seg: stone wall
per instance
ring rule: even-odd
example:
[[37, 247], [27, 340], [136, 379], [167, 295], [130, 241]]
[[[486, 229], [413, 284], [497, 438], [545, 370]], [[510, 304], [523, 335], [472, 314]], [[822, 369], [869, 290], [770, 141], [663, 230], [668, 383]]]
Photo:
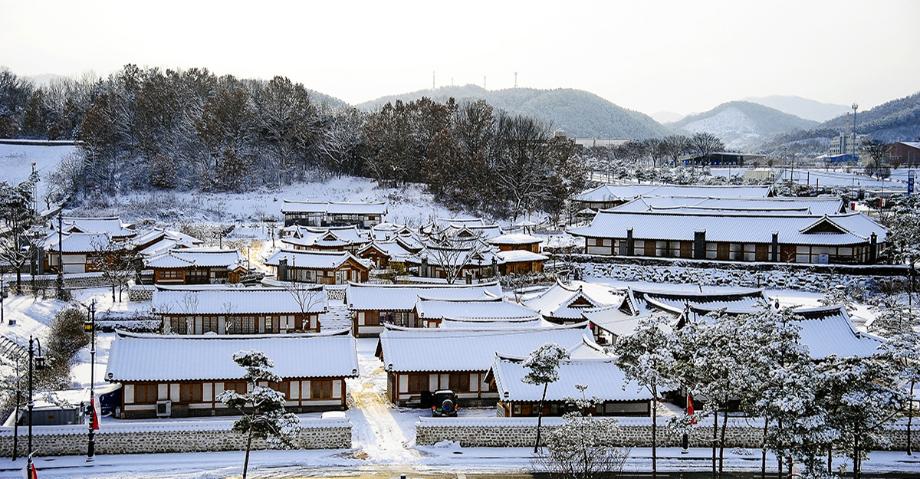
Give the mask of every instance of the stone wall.
[[132, 285], [129, 290], [129, 300], [133, 302], [137, 302], [150, 301], [152, 300], [153, 293], [156, 289], [156, 287], [152, 285]]
[[[133, 427], [130, 423], [113, 426], [103, 423], [102, 429], [96, 433], [96, 454], [118, 454], [225, 451], [241, 450], [245, 448], [246, 436], [230, 430], [230, 423], [223, 421], [205, 421], [186, 423], [146, 423]], [[346, 420], [317, 419], [313, 420], [302, 420], [302, 427], [294, 443], [298, 449], [351, 449], [351, 424]], [[87, 441], [87, 431], [85, 426], [46, 426], [34, 428], [43, 430], [33, 436], [33, 448], [37, 456], [79, 455], [86, 453]], [[3, 426], [0, 430], [0, 455], [9, 457], [12, 451], [13, 437], [12, 428]], [[21, 456], [26, 454], [26, 428], [20, 426], [18, 448]], [[252, 449], [272, 449], [276, 447], [266, 441], [254, 439]]]
[[[64, 285], [66, 289], [75, 289], [92, 288], [110, 286], [106, 281], [102, 273], [81, 273], [77, 274], [64, 274]], [[36, 275], [35, 280], [35, 289], [39, 291], [45, 290], [48, 297], [53, 297], [58, 275], [50, 274], [43, 275]], [[28, 294], [32, 292], [32, 282], [31, 275], [23, 274], [21, 278], [22, 290], [24, 294]], [[16, 291], [16, 274], [5, 274], [4, 280], [9, 291], [13, 292]]]
[[[464, 447], [532, 447], [536, 438], [536, 418], [421, 418], [416, 425], [416, 444], [421, 445], [431, 445], [444, 441], [455, 442]], [[647, 418], [616, 418], [619, 427], [609, 429], [605, 435], [608, 444], [616, 446], [651, 447], [651, 420]], [[763, 422], [756, 419], [730, 419], [726, 432], [726, 447], [761, 448]], [[712, 423], [705, 420], [692, 429], [689, 435], [690, 447], [710, 447], [712, 439]], [[682, 436], [666, 427], [667, 420], [660, 419], [658, 426], [658, 445], [664, 447], [680, 447]], [[887, 430], [889, 442], [888, 450], [906, 450], [906, 429], [899, 422]], [[543, 418], [543, 437], [562, 423], [561, 417]]]

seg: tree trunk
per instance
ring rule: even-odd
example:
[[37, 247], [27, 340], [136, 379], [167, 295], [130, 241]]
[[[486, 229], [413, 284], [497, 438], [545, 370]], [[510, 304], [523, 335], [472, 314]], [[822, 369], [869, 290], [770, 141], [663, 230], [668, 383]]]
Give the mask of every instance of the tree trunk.
[[829, 476], [832, 472], [833, 460], [832, 452], [833, 454], [833, 447], [828, 447], [828, 451], [827, 472]]
[[247, 478], [249, 459], [251, 447], [252, 437], [252, 430], [251, 428], [248, 435], [247, 442], [245, 452], [243, 470], [242, 475], [242, 479], [246, 479]]
[[713, 427], [712, 450], [712, 473], [714, 477], [717, 473], [717, 457], [718, 423], [718, 410], [716, 410], [713, 415]]
[[764, 417], [763, 438], [762, 452], [761, 465], [761, 478], [766, 479], [766, 466], [767, 446], [768, 420]]
[[548, 383], [544, 383], [544, 388], [540, 403], [539, 404], [537, 429], [536, 438], [534, 449], [534, 453], [537, 453], [539, 451], [541, 436], [541, 431], [543, 410], [543, 406], [548, 387]]
[[912, 429], [913, 407], [913, 399], [914, 393], [915, 381], [913, 378], [910, 383], [910, 389], [908, 401], [908, 411], [907, 436], [907, 454], [912, 456]]
[[657, 387], [654, 381], [652, 383], [652, 426], [652, 477], [653, 479], [657, 478]]
[[718, 470], [719, 476], [720, 478], [723, 472], [724, 456], [724, 448], [727, 425], [728, 412], [726, 409], [723, 413], [723, 420], [720, 438], [719, 443], [719, 466]]
[[860, 479], [860, 473], [859, 456], [860, 452], [859, 443], [859, 433], [854, 433], [853, 458], [853, 479]]

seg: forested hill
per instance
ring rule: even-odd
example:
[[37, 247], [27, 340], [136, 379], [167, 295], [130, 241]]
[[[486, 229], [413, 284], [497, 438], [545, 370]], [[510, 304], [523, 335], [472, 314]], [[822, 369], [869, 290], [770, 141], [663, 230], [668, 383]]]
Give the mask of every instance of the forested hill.
[[[920, 92], [909, 96], [884, 103], [864, 112], [857, 112], [857, 133], [869, 135], [873, 139], [883, 142], [890, 142], [920, 139]], [[825, 145], [828, 139], [845, 132], [850, 133], [852, 126], [852, 116], [842, 115], [807, 130], [794, 132], [781, 135], [764, 145], [766, 151], [794, 148], [799, 145]]]
[[569, 136], [626, 139], [643, 139], [665, 136], [672, 132], [645, 114], [620, 107], [592, 93], [575, 89], [558, 89], [546, 90], [527, 88], [515, 88], [499, 90], [487, 90], [475, 85], [465, 85], [423, 90], [397, 95], [390, 95], [357, 105], [360, 110], [371, 111], [396, 100], [409, 101], [425, 97], [442, 102], [451, 97], [459, 101], [478, 99], [484, 100], [494, 107], [515, 114], [523, 114], [551, 124], [552, 128], [562, 130]]
[[720, 138], [729, 149], [751, 150], [767, 139], [776, 135], [800, 129], [812, 128], [818, 123], [800, 118], [760, 104], [741, 101], [734, 101], [722, 104], [706, 112], [688, 116], [677, 122], [668, 125], [691, 133], [710, 133]]

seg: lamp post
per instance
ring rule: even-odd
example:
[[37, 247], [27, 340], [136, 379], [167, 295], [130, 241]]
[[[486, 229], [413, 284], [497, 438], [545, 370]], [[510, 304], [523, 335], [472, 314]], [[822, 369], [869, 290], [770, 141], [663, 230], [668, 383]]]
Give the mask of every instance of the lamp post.
[[20, 363], [21, 355], [17, 355], [15, 363], [16, 385], [16, 391], [14, 423], [13, 445], [11, 457], [14, 462], [17, 458], [18, 446], [18, 427], [20, 418], [21, 396], [21, 392]]
[[87, 462], [91, 462], [94, 460], [95, 448], [94, 427], [95, 407], [94, 386], [95, 342], [95, 298], [88, 308], [88, 315], [87, 319], [84, 323], [84, 331], [90, 332], [91, 336], [90, 351], [90, 398], [89, 407], [91, 408], [90, 415], [90, 420], [88, 426]]
[[[30, 336], [28, 353], [29, 357], [28, 370], [28, 402], [27, 406], [28, 418], [28, 437], [27, 446], [28, 456], [26, 472], [31, 475], [33, 459], [33, 450], [32, 435], [34, 400], [33, 395], [34, 391], [33, 386], [33, 374], [34, 370], [41, 370], [45, 369], [45, 358], [41, 352], [41, 345], [39, 340]], [[37, 346], [37, 355], [36, 352], [36, 344]]]

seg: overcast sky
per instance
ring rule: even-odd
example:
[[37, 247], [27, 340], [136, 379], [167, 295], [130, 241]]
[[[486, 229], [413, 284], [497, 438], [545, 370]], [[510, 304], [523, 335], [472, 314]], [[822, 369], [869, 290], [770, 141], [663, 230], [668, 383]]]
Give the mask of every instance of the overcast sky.
[[78, 1], [0, 0], [0, 64], [24, 75], [96, 73], [103, 76], [130, 62], [145, 66], [181, 67], [204, 66], [215, 72], [262, 78], [281, 74], [354, 104], [384, 95], [431, 87], [433, 71], [437, 71], [437, 85], [487, 82], [488, 89], [510, 88], [518, 71], [520, 86], [543, 88], [569, 87], [589, 90], [619, 105], [651, 113], [667, 110], [682, 113], [704, 111], [724, 101], [773, 94], [793, 94], [827, 102], [868, 106], [920, 91], [920, 0], [821, 1], [783, 0], [582, 2], [576, 1], [465, 1], [450, 2], [345, 1], [307, 2], [233, 1]]

